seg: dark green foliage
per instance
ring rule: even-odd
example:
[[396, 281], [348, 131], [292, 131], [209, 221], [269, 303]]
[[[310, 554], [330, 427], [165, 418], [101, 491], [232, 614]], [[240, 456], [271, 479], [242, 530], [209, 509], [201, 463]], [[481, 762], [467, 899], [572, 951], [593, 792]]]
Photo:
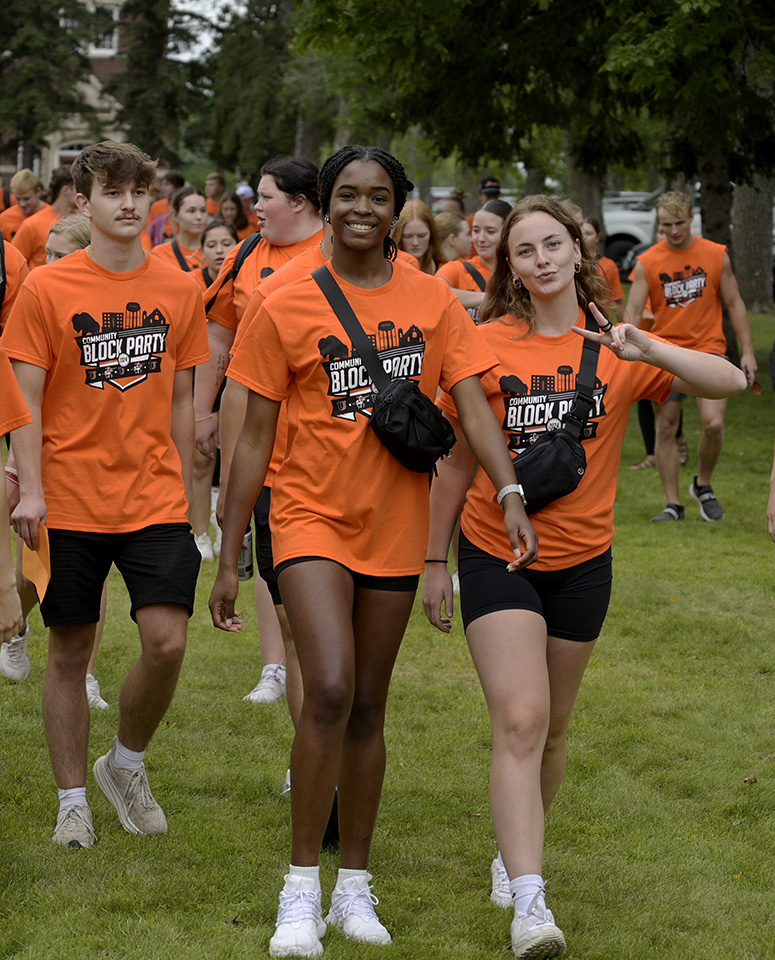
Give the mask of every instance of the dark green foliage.
[[94, 18], [79, 0], [4, 0], [0, 7], [0, 126], [4, 150], [14, 149], [21, 141], [25, 144], [24, 163], [31, 166], [33, 154], [43, 145], [45, 138], [59, 127], [64, 115], [79, 115], [91, 121], [96, 135], [98, 127], [96, 114], [84, 101], [77, 85], [87, 80], [91, 69], [85, 54], [94, 26]]

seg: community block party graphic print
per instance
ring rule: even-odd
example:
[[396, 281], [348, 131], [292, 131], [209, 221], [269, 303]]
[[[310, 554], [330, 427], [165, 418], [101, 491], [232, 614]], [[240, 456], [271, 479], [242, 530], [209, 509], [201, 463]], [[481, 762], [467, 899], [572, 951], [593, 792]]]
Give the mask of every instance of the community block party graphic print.
[[684, 271], [677, 271], [673, 274], [665, 273], [659, 273], [659, 279], [663, 287], [664, 296], [667, 306], [673, 309], [677, 307], [686, 308], [702, 297], [707, 282], [707, 272], [701, 267], [693, 268], [689, 265], [685, 265]]
[[103, 312], [101, 324], [86, 312], [75, 314], [72, 321], [81, 355], [81, 365], [86, 368], [85, 383], [95, 388], [103, 390], [105, 382], [123, 392], [145, 381], [149, 374], [161, 371], [162, 354], [166, 353], [166, 340], [170, 325], [158, 308], [147, 313], [138, 302], [128, 302], [124, 311]]
[[[554, 373], [533, 374], [529, 388], [517, 375], [502, 376], [498, 382], [503, 395], [504, 415], [501, 428], [509, 434], [508, 447], [512, 453], [518, 453], [528, 447], [544, 432], [561, 428], [565, 417], [573, 402], [577, 386], [577, 375], [571, 365], [559, 365]], [[604, 400], [607, 387], [596, 377], [593, 392], [594, 405], [582, 439], [596, 437], [598, 424], [595, 420], [606, 415]]]
[[[332, 397], [332, 416], [341, 419], [355, 420], [358, 413], [366, 417], [370, 416], [374, 397], [374, 387], [364, 363], [353, 348], [349, 347], [336, 336], [330, 335], [319, 340], [318, 347], [329, 382], [328, 394]], [[421, 330], [414, 324], [405, 332], [389, 320], [379, 322], [377, 335], [369, 335], [369, 339], [388, 375], [393, 379], [418, 378], [421, 374], [425, 348], [425, 343]]]

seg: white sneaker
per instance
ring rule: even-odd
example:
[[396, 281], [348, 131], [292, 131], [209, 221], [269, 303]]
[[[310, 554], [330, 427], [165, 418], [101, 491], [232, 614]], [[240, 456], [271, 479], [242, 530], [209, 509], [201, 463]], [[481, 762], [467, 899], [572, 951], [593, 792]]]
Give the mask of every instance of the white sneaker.
[[531, 901], [526, 915], [516, 912], [511, 926], [512, 949], [515, 957], [533, 960], [547, 960], [561, 956], [566, 951], [566, 944], [563, 933], [555, 924], [553, 914], [542, 902], [544, 891], [542, 887]]
[[501, 861], [500, 855], [493, 860], [491, 867], [492, 883], [492, 888], [490, 898], [493, 903], [502, 908], [508, 908], [513, 906], [513, 901], [511, 895], [508, 875]]
[[30, 635], [29, 623], [27, 624], [23, 633], [14, 637], [0, 648], [0, 671], [6, 678], [18, 682], [23, 682], [30, 674], [30, 662], [26, 650], [27, 643]]
[[204, 561], [209, 562], [213, 562], [214, 560], [213, 545], [207, 532], [194, 536], [196, 545]]
[[371, 892], [370, 882], [372, 877], [367, 873], [362, 876], [339, 880], [332, 894], [331, 908], [326, 920], [328, 924], [338, 927], [344, 935], [355, 941], [387, 945], [392, 942], [390, 934], [378, 918], [374, 909], [379, 901]]
[[286, 680], [286, 667], [281, 664], [269, 664], [263, 667], [260, 681], [250, 693], [243, 697], [243, 700], [255, 703], [270, 704], [279, 700], [285, 694]]
[[213, 543], [213, 551], [216, 556], [220, 557], [222, 538], [222, 530], [217, 521], [215, 514], [213, 513], [210, 518], [210, 523], [215, 531], [215, 537]]
[[286, 774], [282, 791], [283, 796], [289, 795], [291, 791], [291, 772], [288, 767]]
[[74, 849], [90, 848], [97, 840], [93, 827], [91, 810], [88, 805], [76, 805], [68, 808], [58, 814], [55, 831], [52, 839], [54, 843]]
[[166, 833], [168, 828], [166, 818], [161, 807], [155, 800], [150, 790], [144, 765], [138, 770], [129, 770], [115, 766], [115, 752], [118, 739], [116, 736], [110, 751], [94, 763], [93, 771], [96, 781], [118, 813], [122, 825], [127, 832], [144, 836]]
[[298, 877], [289, 873], [284, 879], [285, 885], [279, 896], [279, 906], [275, 932], [270, 941], [269, 948], [270, 956], [277, 957], [297, 956], [302, 957], [320, 957], [323, 953], [322, 937], [326, 934], [326, 925], [322, 918], [322, 899], [319, 884], [311, 878]]
[[102, 698], [98, 680], [91, 674], [86, 674], [86, 687], [87, 697], [90, 707], [96, 709], [105, 710], [109, 708], [109, 704]]

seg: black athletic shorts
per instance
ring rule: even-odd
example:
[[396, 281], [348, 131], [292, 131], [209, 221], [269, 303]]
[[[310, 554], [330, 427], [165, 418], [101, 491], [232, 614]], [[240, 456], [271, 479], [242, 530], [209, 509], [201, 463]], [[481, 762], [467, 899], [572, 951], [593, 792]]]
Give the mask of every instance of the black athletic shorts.
[[[416, 591], [419, 581], [419, 575], [397, 576], [376, 576], [362, 574], [345, 568], [350, 572], [355, 587], [391, 592]], [[328, 560], [329, 558], [314, 556], [302, 556], [287, 559], [277, 566], [276, 573], [278, 577], [282, 571], [301, 562]]]
[[540, 571], [529, 568], [510, 573], [504, 560], [489, 554], [473, 544], [461, 532], [459, 542], [459, 571], [462, 619], [465, 628], [477, 618], [498, 610], [523, 609], [534, 611], [545, 619], [548, 635], [573, 641], [588, 642], [596, 639], [601, 631], [610, 600], [612, 577], [612, 557], [610, 548], [599, 556], [567, 569], [556, 571]]
[[128, 589], [131, 601], [130, 615], [135, 621], [137, 608], [153, 604], [179, 604], [187, 608], [190, 616], [193, 612], [197, 580], [201, 559], [188, 523], [156, 524], [136, 531], [114, 534], [48, 529], [51, 563], [51, 578], [41, 605], [41, 613], [46, 627], [96, 623], [99, 619], [102, 588], [112, 563], [118, 568]]
[[255, 550], [258, 569], [260, 575], [267, 585], [274, 604], [281, 605], [282, 600], [274, 567], [272, 544], [269, 518], [271, 503], [271, 487], [264, 486], [253, 511], [256, 531]]

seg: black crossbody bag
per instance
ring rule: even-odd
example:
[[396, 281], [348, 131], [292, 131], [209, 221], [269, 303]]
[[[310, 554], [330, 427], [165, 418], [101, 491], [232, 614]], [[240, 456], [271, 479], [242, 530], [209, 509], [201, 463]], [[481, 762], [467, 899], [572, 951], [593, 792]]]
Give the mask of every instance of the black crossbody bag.
[[[554, 501], [570, 494], [578, 487], [586, 471], [587, 463], [582, 441], [583, 434], [594, 405], [593, 393], [600, 347], [600, 342], [585, 339], [583, 347], [575, 397], [560, 428], [542, 433], [534, 443], [516, 457], [514, 465], [518, 483], [522, 489], [522, 498], [527, 514], [535, 513]], [[586, 321], [587, 329], [598, 331], [599, 327], [588, 311]]]
[[454, 430], [435, 405], [419, 388], [415, 381], [407, 379], [392, 380], [385, 371], [376, 351], [363, 329], [346, 297], [327, 267], [323, 265], [311, 274], [325, 296], [361, 359], [375, 387], [370, 425], [381, 442], [406, 468], [419, 473], [431, 473], [440, 457], [447, 456], [456, 440]]

